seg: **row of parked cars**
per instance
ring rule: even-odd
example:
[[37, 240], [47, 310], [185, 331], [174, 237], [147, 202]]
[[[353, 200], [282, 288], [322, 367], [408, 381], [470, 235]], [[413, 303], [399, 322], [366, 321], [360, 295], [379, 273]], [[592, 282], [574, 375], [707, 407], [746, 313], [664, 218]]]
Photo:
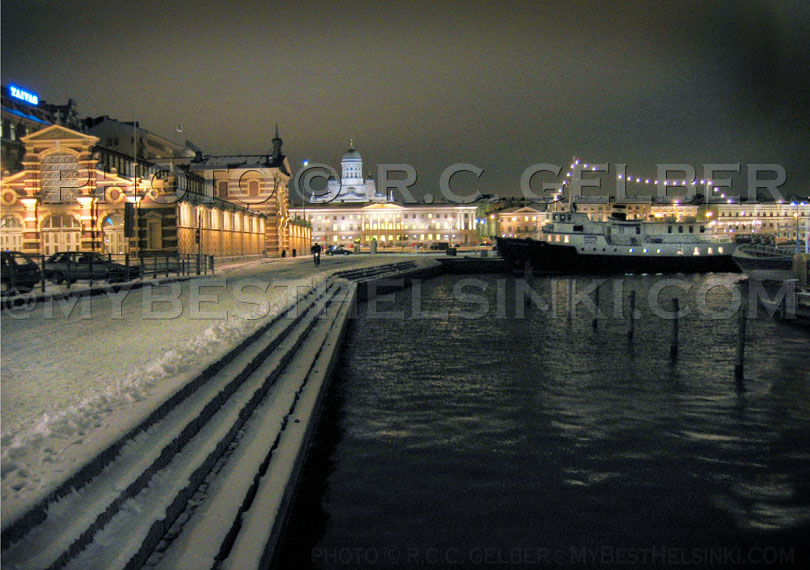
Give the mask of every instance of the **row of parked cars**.
[[42, 268], [31, 255], [17, 251], [2, 251], [2, 296], [29, 292], [41, 282], [43, 275], [45, 279], [57, 284], [77, 281], [82, 279], [107, 280], [111, 282], [122, 281], [126, 279], [128, 271], [125, 265], [113, 262], [99, 252], [59, 252], [52, 255], [45, 260]]

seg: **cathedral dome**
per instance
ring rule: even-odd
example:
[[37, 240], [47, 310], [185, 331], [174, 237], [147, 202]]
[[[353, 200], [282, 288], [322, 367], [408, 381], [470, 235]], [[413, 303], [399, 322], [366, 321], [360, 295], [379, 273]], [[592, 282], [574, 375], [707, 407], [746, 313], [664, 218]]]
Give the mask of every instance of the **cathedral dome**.
[[342, 161], [362, 161], [361, 154], [352, 147], [342, 156]]

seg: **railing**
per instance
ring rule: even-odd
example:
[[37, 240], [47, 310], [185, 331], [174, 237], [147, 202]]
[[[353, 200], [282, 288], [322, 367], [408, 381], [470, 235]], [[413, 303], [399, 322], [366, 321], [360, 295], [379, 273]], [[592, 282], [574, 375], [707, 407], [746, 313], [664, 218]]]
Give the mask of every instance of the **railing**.
[[[67, 289], [77, 280], [89, 281], [91, 286], [94, 282], [125, 282], [140, 279], [155, 279], [159, 277], [214, 274], [215, 264], [213, 255], [181, 254], [174, 252], [149, 252], [137, 254], [106, 254], [103, 263], [93, 262], [80, 266], [68, 261], [63, 274]], [[44, 255], [39, 258], [41, 291], [45, 292], [47, 279], [52, 278], [53, 270], [46, 270], [46, 258]]]

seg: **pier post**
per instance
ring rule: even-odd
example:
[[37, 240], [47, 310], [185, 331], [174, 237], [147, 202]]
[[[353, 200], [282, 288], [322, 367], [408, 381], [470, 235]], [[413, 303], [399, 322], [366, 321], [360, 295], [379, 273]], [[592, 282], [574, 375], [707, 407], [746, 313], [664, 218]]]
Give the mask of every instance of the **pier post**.
[[746, 308], [743, 304], [740, 308], [738, 319], [738, 329], [736, 355], [734, 372], [736, 382], [740, 383], [744, 376], [744, 354], [746, 338], [747, 314]]
[[568, 321], [572, 321], [573, 310], [574, 304], [573, 306], [574, 279], [569, 279], [567, 283], [567, 317]]
[[630, 327], [628, 333], [628, 339], [633, 339], [634, 335], [635, 317], [635, 313], [636, 291], [631, 289], [630, 294]]
[[672, 331], [670, 347], [670, 356], [673, 358], [677, 357], [678, 352], [679, 320], [680, 316], [679, 305], [679, 301], [676, 297], [673, 301], [673, 314], [674, 316], [672, 326]]
[[595, 295], [595, 313], [594, 317], [592, 321], [592, 325], [594, 329], [598, 328], [599, 307], [600, 301], [600, 292], [601, 284], [596, 288]]

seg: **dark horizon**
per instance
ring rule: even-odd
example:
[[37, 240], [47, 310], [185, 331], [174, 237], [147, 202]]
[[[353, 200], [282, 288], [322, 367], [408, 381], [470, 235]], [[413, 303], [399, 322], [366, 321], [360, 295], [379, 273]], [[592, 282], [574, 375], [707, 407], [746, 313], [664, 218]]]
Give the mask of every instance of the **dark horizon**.
[[442, 2], [427, 9], [416, 3], [389, 7], [304, 2], [270, 7], [260, 2], [173, 4], [116, 2], [77, 5], [46, 1], [2, 4], [2, 82], [26, 88], [55, 105], [75, 98], [81, 116], [107, 115], [121, 121], [137, 120], [144, 128], [177, 142], [187, 139], [212, 155], [269, 153], [276, 122], [294, 172], [304, 159], [338, 166], [351, 138], [364, 158], [365, 170], [375, 175], [377, 163], [411, 164], [419, 175], [414, 194], [436, 193], [441, 172], [454, 163], [470, 163], [485, 170], [480, 179], [466, 173], [453, 180], [462, 194], [477, 190], [502, 196], [519, 195], [522, 171], [539, 161], [566, 167], [574, 155], [586, 162], [627, 163], [627, 173], [653, 178], [658, 163], [685, 163], [694, 166], [700, 179], [704, 163], [742, 163], [741, 181], [747, 164], [778, 164], [786, 168], [785, 194], [810, 195], [809, 115], [810, 74], [803, 60], [810, 51], [810, 6], [796, 2], [669, 2], [652, 6], [615, 2], [609, 4], [521, 2], [504, 7], [474, 2]]

